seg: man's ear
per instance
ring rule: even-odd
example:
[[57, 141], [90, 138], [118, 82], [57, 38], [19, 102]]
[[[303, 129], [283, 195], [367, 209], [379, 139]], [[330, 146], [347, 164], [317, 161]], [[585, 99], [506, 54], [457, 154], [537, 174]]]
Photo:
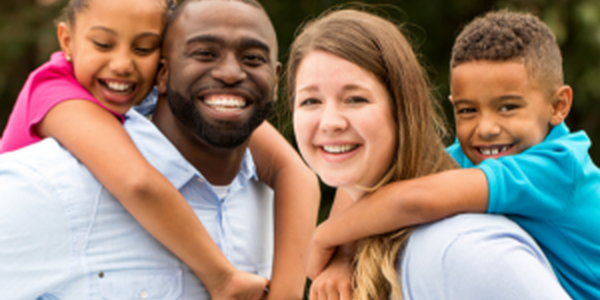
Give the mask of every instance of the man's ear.
[[277, 62], [275, 67], [276, 69], [276, 82], [275, 84], [273, 93], [275, 103], [278, 99], [278, 91], [279, 81], [281, 78], [280, 74], [281, 76], [282, 64], [279, 62]]
[[167, 86], [168, 78], [169, 77], [167, 63], [165, 58], [161, 58], [159, 64], [158, 71], [156, 77], [156, 83], [158, 90], [159, 94], [166, 94], [167, 90]]
[[554, 95], [552, 99], [552, 112], [550, 122], [551, 125], [554, 126], [558, 125], [563, 122], [569, 113], [572, 105], [573, 92], [571, 87], [567, 85], [562, 85], [557, 91]]
[[72, 34], [71, 29], [68, 24], [64, 22], [60, 22], [57, 27], [57, 35], [60, 47], [66, 57], [70, 57], [72, 54], [71, 46]]

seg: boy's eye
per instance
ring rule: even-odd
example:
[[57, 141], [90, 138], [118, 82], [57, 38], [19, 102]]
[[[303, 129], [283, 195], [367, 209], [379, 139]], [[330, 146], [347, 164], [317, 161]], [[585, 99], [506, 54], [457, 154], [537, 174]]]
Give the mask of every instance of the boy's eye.
[[474, 108], [468, 107], [466, 108], [460, 108], [456, 110], [456, 113], [459, 114], [468, 114], [477, 112], [478, 111]]
[[500, 109], [501, 112], [505, 112], [513, 110], [519, 108], [519, 106], [515, 104], [505, 104], [501, 106]]

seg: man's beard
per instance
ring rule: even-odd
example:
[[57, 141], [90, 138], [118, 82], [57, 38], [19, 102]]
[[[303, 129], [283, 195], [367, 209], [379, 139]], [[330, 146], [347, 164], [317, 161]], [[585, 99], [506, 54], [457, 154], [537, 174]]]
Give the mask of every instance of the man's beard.
[[224, 128], [231, 126], [227, 120], [222, 120], [218, 121], [222, 126], [211, 124], [204, 119], [198, 110], [195, 103], [198, 99], [187, 99], [179, 93], [171, 91], [171, 89], [167, 89], [167, 93], [168, 103], [172, 112], [176, 119], [189, 129], [196, 137], [202, 140], [209, 145], [216, 148], [234, 148], [246, 142], [255, 129], [266, 119], [273, 107], [273, 101], [268, 101], [261, 106], [257, 103], [253, 103], [258, 107], [253, 112], [248, 121], [241, 125], [231, 128]]

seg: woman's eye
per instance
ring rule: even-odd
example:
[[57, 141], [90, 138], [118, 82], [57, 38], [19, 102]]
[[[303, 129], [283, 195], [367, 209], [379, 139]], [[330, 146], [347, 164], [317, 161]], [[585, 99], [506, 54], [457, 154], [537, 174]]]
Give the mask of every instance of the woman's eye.
[[300, 101], [299, 106], [308, 106], [318, 104], [321, 102], [317, 99], [313, 98], [310, 98]]
[[355, 97], [350, 97], [348, 100], [349, 103], [368, 103], [369, 101], [369, 100], [363, 97], [353, 96]]

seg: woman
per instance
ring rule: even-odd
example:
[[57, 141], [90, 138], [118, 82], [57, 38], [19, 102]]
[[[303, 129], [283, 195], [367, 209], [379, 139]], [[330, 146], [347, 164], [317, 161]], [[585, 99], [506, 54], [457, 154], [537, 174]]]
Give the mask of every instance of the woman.
[[[360, 198], [388, 182], [405, 180], [456, 168], [456, 164], [445, 151], [439, 135], [442, 130], [441, 123], [433, 108], [426, 79], [411, 46], [393, 23], [369, 13], [353, 10], [340, 10], [327, 13], [305, 26], [292, 45], [288, 65], [288, 95], [294, 111], [293, 122], [299, 149], [306, 161], [325, 183], [349, 195], [356, 203], [340, 198], [334, 203], [333, 215], [349, 206], [365, 206], [364, 217], [386, 222]], [[326, 253], [309, 254], [308, 275], [314, 280], [310, 299], [349, 299], [350, 293], [344, 286], [344, 274], [353, 268], [352, 283], [352, 299], [423, 299], [427, 298], [420, 285], [427, 280], [427, 273], [412, 269], [414, 260], [406, 255], [421, 249], [431, 229], [419, 229], [422, 233], [416, 241], [411, 235], [414, 229], [402, 229], [382, 235], [375, 235], [359, 241], [351, 267], [342, 259], [329, 261], [333, 251]], [[499, 217], [485, 216], [494, 220], [481, 223], [502, 223], [495, 227], [520, 238], [526, 248], [537, 255], [535, 259], [520, 257], [517, 262], [530, 261], [527, 271], [536, 270], [532, 274], [544, 274], [533, 283], [516, 278], [509, 288], [524, 288], [517, 291], [546, 286], [539, 292], [561, 291], [545, 259], [533, 241], [525, 233], [514, 228], [504, 229], [506, 220]], [[467, 281], [457, 284], [457, 290], [467, 291], [452, 298], [487, 296], [496, 290]], [[345, 236], [355, 230], [378, 232], [376, 228], [361, 228], [362, 219], [348, 221], [347, 227], [334, 229], [329, 236]], [[430, 283], [445, 296], [452, 294], [442, 282], [436, 282], [434, 277]], [[452, 252], [458, 261], [468, 261], [469, 257], [458, 252]], [[510, 277], [510, 270], [501, 270], [501, 277]], [[457, 229], [457, 239], [466, 234]], [[505, 245], [505, 241], [499, 237], [499, 243]], [[449, 242], [439, 247], [451, 247]], [[461, 272], [455, 268], [449, 271]], [[489, 277], [495, 279], [493, 272]]]

